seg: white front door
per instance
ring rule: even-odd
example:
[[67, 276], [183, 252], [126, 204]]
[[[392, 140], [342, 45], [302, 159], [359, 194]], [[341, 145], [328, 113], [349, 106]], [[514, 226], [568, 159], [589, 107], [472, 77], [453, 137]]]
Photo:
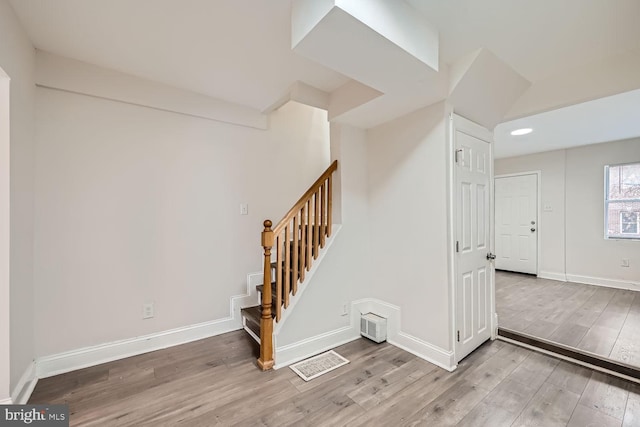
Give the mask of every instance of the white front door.
[[458, 361], [491, 337], [491, 315], [495, 312], [493, 294], [493, 280], [494, 274], [488, 255], [491, 251], [491, 230], [490, 226], [491, 202], [491, 180], [493, 160], [491, 147], [492, 135], [489, 131], [467, 120], [454, 116], [453, 128], [454, 146], [456, 155], [455, 182], [456, 223], [455, 227], [456, 251], [455, 285], [456, 357]]
[[537, 231], [538, 227], [537, 210], [537, 191], [538, 179], [536, 173], [517, 176], [501, 177], [495, 178], [495, 232], [496, 254], [495, 269], [532, 274], [537, 274]]

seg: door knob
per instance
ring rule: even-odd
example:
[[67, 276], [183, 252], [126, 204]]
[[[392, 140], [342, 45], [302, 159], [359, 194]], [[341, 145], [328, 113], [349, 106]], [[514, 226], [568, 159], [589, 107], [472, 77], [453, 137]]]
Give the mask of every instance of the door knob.
[[530, 230], [531, 232], [535, 232], [537, 230], [535, 228], [531, 228]]
[[488, 253], [486, 257], [488, 261], [489, 260], [493, 260], [496, 259], [496, 255], [491, 253]]

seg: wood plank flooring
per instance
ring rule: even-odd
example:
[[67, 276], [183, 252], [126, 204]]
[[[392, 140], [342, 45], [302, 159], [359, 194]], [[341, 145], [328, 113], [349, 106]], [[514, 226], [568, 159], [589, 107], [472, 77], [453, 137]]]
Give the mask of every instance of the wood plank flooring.
[[204, 340], [40, 380], [29, 403], [68, 403], [73, 426], [437, 426], [640, 426], [640, 385], [596, 372], [500, 341], [487, 342], [461, 362], [456, 370], [450, 373], [387, 343], [378, 345], [363, 338], [337, 348], [351, 363], [307, 383], [287, 368], [263, 373], [255, 367], [256, 347], [245, 332], [239, 331]]
[[534, 276], [498, 271], [496, 275], [496, 307], [500, 327], [502, 327], [573, 347], [631, 365], [640, 367], [640, 292], [573, 283], [540, 279]]

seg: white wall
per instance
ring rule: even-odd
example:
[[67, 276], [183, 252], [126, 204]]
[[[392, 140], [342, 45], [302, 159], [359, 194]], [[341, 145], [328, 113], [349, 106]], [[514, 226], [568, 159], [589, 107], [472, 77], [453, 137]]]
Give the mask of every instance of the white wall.
[[303, 283], [306, 287], [304, 295], [296, 305], [277, 336], [278, 347], [287, 345], [347, 326], [350, 322], [350, 317], [342, 315], [344, 303], [348, 305], [353, 301], [370, 295], [369, 287], [371, 282], [371, 251], [369, 235], [367, 192], [366, 144], [365, 131], [350, 126], [331, 124], [331, 157], [339, 161], [338, 170], [334, 175], [334, 222], [341, 224], [340, 232], [310, 281]]
[[[567, 250], [566, 265], [568, 278], [572, 280], [587, 281], [592, 278], [596, 281], [603, 279], [617, 281], [633, 281], [640, 285], [640, 241], [604, 240], [604, 165], [634, 162], [640, 162], [640, 139], [632, 139], [588, 146], [567, 150], [566, 165], [566, 228]], [[621, 258], [629, 258], [631, 267], [626, 268], [621, 266]]]
[[[291, 102], [272, 114], [270, 130], [264, 131], [40, 87], [37, 91], [35, 243], [36, 329], [36, 355], [42, 356], [229, 316], [229, 297], [245, 292], [247, 273], [261, 271], [259, 238], [264, 218], [277, 221], [329, 164], [328, 125], [325, 112]], [[143, 302], [155, 301], [156, 318], [141, 320]], [[249, 216], [239, 216], [239, 203], [249, 203]]]
[[[600, 284], [629, 287], [629, 282], [638, 282], [640, 278], [640, 241], [604, 240], [604, 165], [640, 161], [640, 139], [631, 139], [511, 158], [495, 160], [495, 174], [504, 174], [535, 170], [542, 170], [542, 205], [552, 205], [552, 212], [542, 212], [540, 227], [541, 258], [539, 268], [539, 275], [554, 277], [567, 276], [569, 280]], [[630, 268], [621, 267], [622, 258], [630, 258]]]
[[430, 344], [445, 350], [452, 350], [450, 341], [449, 296], [447, 221], [447, 119], [445, 103], [439, 103], [415, 112], [368, 131], [367, 138], [368, 173], [371, 232], [371, 252], [372, 294], [376, 298], [399, 306], [401, 311], [401, 330]]
[[[6, 274], [0, 278], [0, 309], [6, 314], [9, 302], [6, 286], [10, 286], [10, 325], [3, 321], [0, 325], [0, 346], [6, 351], [10, 346], [10, 386], [4, 369], [7, 365], [6, 356], [0, 352], [0, 400], [6, 397], [7, 389], [13, 390], [34, 356], [33, 329], [33, 139], [34, 83], [34, 49], [7, 1], [0, 0], [0, 54], [0, 66], [11, 79], [10, 86], [10, 262], [10, 285], [6, 280]], [[5, 337], [8, 327], [10, 331], [10, 344]], [[2, 194], [2, 203], [6, 203], [6, 195]], [[7, 165], [3, 163], [2, 168], [4, 174]], [[0, 236], [5, 243], [6, 236]]]
[[541, 204], [551, 207], [552, 211], [542, 211], [538, 223], [538, 236], [540, 248], [540, 258], [538, 262], [538, 273], [540, 277], [559, 278], [565, 276], [565, 159], [566, 151], [559, 150], [529, 155], [495, 160], [495, 175], [537, 171], [541, 171]]

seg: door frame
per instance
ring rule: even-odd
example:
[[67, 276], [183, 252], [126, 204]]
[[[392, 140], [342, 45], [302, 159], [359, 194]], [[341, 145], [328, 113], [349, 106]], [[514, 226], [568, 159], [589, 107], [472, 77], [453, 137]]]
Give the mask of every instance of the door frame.
[[[493, 154], [494, 148], [493, 133], [480, 125], [465, 118], [451, 110], [447, 130], [447, 150], [449, 170], [448, 178], [449, 218], [448, 230], [449, 244], [449, 291], [450, 315], [449, 319], [450, 325], [450, 348], [452, 348], [452, 367], [456, 367], [459, 361], [457, 356], [458, 350], [456, 333], [457, 329], [456, 284], [458, 269], [458, 264], [455, 247], [456, 243], [456, 229], [457, 207], [456, 181], [457, 177], [455, 155], [455, 134], [456, 130], [460, 131], [488, 143], [490, 156], [489, 167], [489, 236], [490, 244], [489, 251], [493, 253], [495, 246], [495, 233], [494, 228], [495, 224], [494, 199], [494, 161]], [[491, 340], [495, 340], [497, 336], [497, 316], [495, 302], [495, 270], [493, 262], [489, 262], [490, 284], [490, 316]]]
[[[493, 176], [492, 189], [494, 196], [495, 194], [495, 180], [499, 178], [506, 178], [523, 176], [528, 175], [536, 175], [536, 198], [537, 208], [536, 213], [537, 217], [536, 224], [536, 277], [539, 277], [540, 271], [540, 267], [541, 247], [540, 242], [542, 218], [541, 193], [541, 170], [536, 170], [532, 171], [528, 171], [515, 173], [497, 175]], [[492, 241], [495, 242], [495, 216], [492, 216], [493, 223], [492, 227], [493, 233]], [[495, 198], [493, 201], [493, 208], [495, 213]]]
[[10, 213], [11, 194], [10, 187], [11, 158], [10, 153], [11, 137], [10, 130], [11, 126], [10, 117], [10, 78], [0, 67], [0, 404], [11, 404], [10, 373], [10, 346], [11, 342], [10, 317], [11, 302], [10, 287]]

